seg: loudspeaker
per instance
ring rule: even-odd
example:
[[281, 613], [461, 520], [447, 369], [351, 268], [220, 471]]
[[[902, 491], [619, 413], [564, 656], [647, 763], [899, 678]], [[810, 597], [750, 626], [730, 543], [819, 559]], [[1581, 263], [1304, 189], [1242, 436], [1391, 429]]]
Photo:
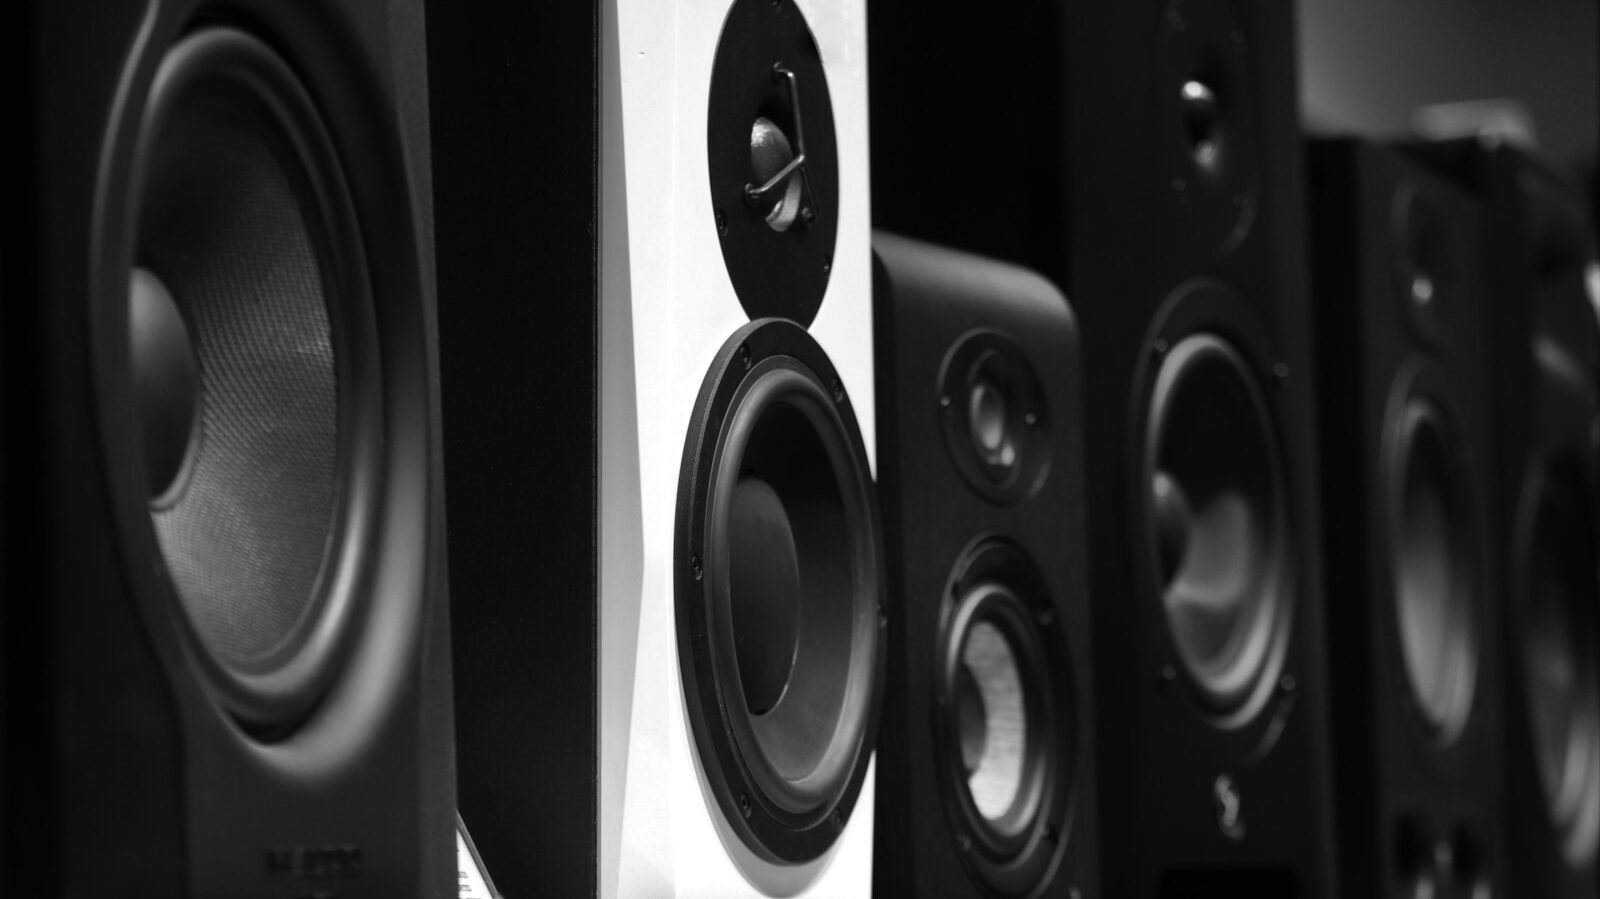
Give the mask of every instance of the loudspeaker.
[[1026, 264], [1065, 288], [1081, 324], [1086, 459], [1102, 878], [1107, 896], [1178, 896], [1202, 890], [1303, 897], [1335, 894], [1326, 741], [1316, 454], [1291, 4], [1239, 0], [1139, 0], [1117, 3], [1027, 3], [994, 15], [885, 0], [873, 4], [874, 226]]
[[879, 470], [890, 574], [888, 676], [880, 734], [873, 877], [876, 896], [1097, 896], [1096, 785], [1082, 438], [1082, 382], [1078, 328], [1064, 297], [1044, 279], [1021, 268], [879, 232], [874, 235], [874, 331], [877, 342]]
[[1498, 809], [1507, 827], [1510, 895], [1593, 896], [1600, 887], [1596, 858], [1600, 851], [1600, 632], [1596, 521], [1600, 506], [1600, 327], [1594, 243], [1580, 193], [1529, 153], [1507, 145], [1469, 139], [1412, 148], [1419, 158], [1466, 187], [1487, 206], [1488, 283], [1491, 292], [1488, 354], [1496, 452], [1492, 513], [1501, 524], [1493, 554], [1501, 565], [1500, 592], [1504, 602], [1504, 804]]
[[420, 2], [180, 2], [27, 4], [33, 102], [19, 137], [32, 161], [23, 212], [35, 251], [6, 312], [7, 395], [7, 430], [30, 438], [6, 443], [6, 516], [28, 516], [25, 551], [6, 555], [6, 662], [27, 679], [6, 682], [6, 893], [15, 895], [444, 896], [452, 885], [453, 762], [424, 53]]
[[461, 815], [500, 889], [610, 895], [860, 895], [870, 889], [874, 737], [883, 667], [884, 565], [875, 487], [871, 479], [873, 403], [864, 20], [860, 5], [764, 0], [638, 4], [607, 1], [589, 7], [430, 10], [440, 242], [444, 387], [451, 415], [446, 437], [453, 501], [476, 511], [450, 535], [462, 627], [457, 632]]
[[1499, 795], [1501, 695], [1499, 653], [1498, 564], [1492, 549], [1494, 432], [1489, 408], [1487, 248], [1483, 206], [1454, 185], [1395, 152], [1347, 138], [1311, 143], [1308, 168], [1323, 452], [1329, 641], [1341, 864], [1346, 889], [1370, 896], [1479, 896], [1504, 894]]

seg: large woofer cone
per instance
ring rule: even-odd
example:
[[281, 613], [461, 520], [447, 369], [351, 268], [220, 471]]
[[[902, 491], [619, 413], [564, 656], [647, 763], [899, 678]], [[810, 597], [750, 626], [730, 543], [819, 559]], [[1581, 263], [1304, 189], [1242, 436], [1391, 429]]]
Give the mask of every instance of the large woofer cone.
[[209, 28], [187, 36], [169, 51], [155, 75], [141, 124], [133, 166], [132, 269], [127, 276], [129, 380], [147, 484], [150, 520], [174, 595], [228, 704], [249, 725], [266, 730], [284, 726], [314, 703], [332, 673], [353, 606], [352, 587], [379, 437], [375, 336], [364, 258], [342, 171], [314, 106], [290, 68], [265, 45], [233, 29]]
[[768, 861], [798, 864], [817, 859], [832, 845], [854, 806], [871, 753], [882, 673], [882, 573], [878, 515], [864, 447], [843, 385], [819, 346], [797, 324], [769, 319], [746, 325], [726, 342], [703, 385], [685, 448], [678, 509], [677, 615], [681, 672], [701, 767], [725, 818], [747, 846]]
[[1478, 659], [1478, 584], [1471, 562], [1477, 550], [1472, 539], [1473, 504], [1459, 462], [1461, 451], [1454, 431], [1434, 403], [1402, 383], [1390, 421], [1385, 486], [1389, 507], [1389, 543], [1400, 652], [1412, 696], [1423, 721], [1441, 743], [1451, 743], [1471, 714]]
[[1050, 596], [1035, 568], [1011, 544], [988, 538], [968, 549], [957, 563], [943, 605], [934, 689], [938, 718], [934, 742], [945, 782], [945, 802], [963, 859], [979, 878], [1000, 895], [1025, 895], [1047, 878], [1065, 841], [1075, 743], [1070, 667]]
[[1547, 806], [1565, 860], [1576, 869], [1592, 865], [1600, 848], [1600, 676], [1597, 672], [1596, 604], [1600, 602], [1600, 573], [1597, 568], [1593, 491], [1577, 458], [1559, 458], [1531, 474], [1525, 488], [1518, 524], [1515, 601], [1520, 605], [1520, 647], [1534, 755]]
[[1145, 423], [1142, 507], [1149, 553], [1176, 653], [1205, 706], [1219, 715], [1246, 721], [1270, 693], [1282, 664], [1291, 612], [1287, 489], [1272, 419], [1254, 373], [1231, 343], [1212, 333], [1196, 333], [1181, 339], [1163, 355], [1154, 382]]

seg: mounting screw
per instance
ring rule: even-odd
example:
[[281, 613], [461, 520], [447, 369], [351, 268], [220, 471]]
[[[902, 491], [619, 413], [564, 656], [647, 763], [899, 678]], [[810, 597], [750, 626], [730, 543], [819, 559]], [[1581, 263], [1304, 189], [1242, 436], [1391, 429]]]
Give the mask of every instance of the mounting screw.
[[1177, 678], [1177, 673], [1175, 667], [1170, 664], [1162, 666], [1158, 677], [1160, 686], [1170, 689], [1175, 683]]
[[964, 853], [970, 852], [972, 848], [972, 842], [970, 836], [965, 833], [958, 833], [956, 837], [957, 846], [960, 851]]
[[825, 274], [831, 272], [831, 255], [824, 254], [822, 258], [822, 264], [821, 266], [822, 270]]
[[840, 380], [835, 378], [831, 384], [833, 398], [836, 404], [842, 404], [845, 400], [845, 394], [843, 386]]
[[1036, 611], [1036, 620], [1041, 627], [1048, 627], [1052, 625], [1055, 619], [1055, 613], [1053, 609], [1049, 607], [1043, 607]]
[[803, 224], [809, 226], [814, 223], [816, 216], [813, 208], [809, 205], [804, 205], [800, 211], [799, 216]]
[[751, 353], [747, 345], [741, 345], [738, 354], [742, 367], [746, 370], [750, 369], [751, 365]]
[[1279, 685], [1280, 691], [1284, 693], [1293, 693], [1297, 687], [1297, 683], [1295, 679], [1292, 675], [1286, 674], [1280, 678]]
[[845, 820], [841, 810], [837, 808], [832, 811], [831, 819], [833, 824], [836, 829], [844, 829]]
[[717, 231], [720, 236], [726, 236], [728, 229], [727, 217], [724, 211], [719, 209], [715, 214], [715, 222]]
[[1236, 784], [1229, 774], [1224, 773], [1218, 775], [1213, 785], [1213, 794], [1219, 828], [1229, 839], [1237, 841], [1243, 838], [1245, 830], [1245, 824], [1242, 814], [1242, 798]]
[[703, 568], [701, 559], [698, 554], [692, 554], [690, 562], [691, 573], [694, 580], [699, 581], [703, 578]]
[[880, 604], [877, 608], [877, 618], [879, 627], [886, 627], [888, 623], [888, 617], [886, 609]]
[[1035, 412], [1027, 412], [1024, 416], [1024, 424], [1031, 429], [1037, 429], [1040, 422], [1039, 418]]
[[752, 806], [749, 796], [745, 793], [741, 793], [739, 799], [739, 806], [742, 816], [747, 819], [751, 817], [752, 811]]
[[1273, 379], [1277, 384], [1282, 385], [1288, 381], [1290, 374], [1289, 366], [1285, 363], [1280, 361], [1274, 363], [1271, 370]]
[[1157, 338], [1151, 343], [1150, 350], [1152, 356], [1158, 359], [1164, 356], [1169, 350], [1169, 344], [1164, 338]]

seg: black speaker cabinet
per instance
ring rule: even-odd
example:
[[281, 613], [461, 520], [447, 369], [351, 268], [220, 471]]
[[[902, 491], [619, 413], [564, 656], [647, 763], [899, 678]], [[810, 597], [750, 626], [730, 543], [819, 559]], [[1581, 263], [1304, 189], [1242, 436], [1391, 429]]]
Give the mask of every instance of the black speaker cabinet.
[[511, 895], [592, 896], [597, 890], [598, 783], [597, 582], [598, 297], [599, 5], [573, 2], [469, 4], [429, 3], [429, 77], [433, 114], [433, 150], [447, 476], [457, 513], [450, 522], [460, 814], [497, 888]]
[[1600, 586], [1597, 582], [1597, 517], [1600, 513], [1600, 331], [1597, 327], [1600, 274], [1581, 194], [1530, 154], [1507, 145], [1466, 140], [1414, 148], [1418, 156], [1467, 187], [1487, 205], [1490, 306], [1488, 354], [1496, 453], [1492, 514], [1500, 524], [1493, 553], [1501, 565], [1500, 592], [1504, 602], [1504, 805], [1499, 809], [1508, 830], [1509, 896], [1593, 897], [1600, 888], [1596, 858], [1600, 851], [1600, 676], [1597, 665]]
[[888, 680], [880, 737], [873, 892], [881, 896], [957, 897], [1012, 896], [1066, 897], [1097, 896], [1095, 774], [1081, 416], [1083, 387], [1076, 322], [1063, 296], [1044, 279], [1018, 267], [881, 233], [873, 235], [879, 473], [890, 573]]
[[1504, 894], [1506, 855], [1500, 841], [1500, 617], [1495, 586], [1500, 572], [1493, 545], [1493, 423], [1489, 408], [1487, 247], [1482, 205], [1458, 187], [1399, 154], [1350, 138], [1312, 142], [1308, 160], [1325, 513], [1328, 648], [1335, 742], [1335, 789], [1344, 887], [1356, 895], [1468, 897]]
[[5, 461], [7, 531], [27, 512], [26, 551], [6, 553], [6, 664], [27, 677], [6, 683], [6, 895], [444, 897], [453, 888], [453, 750], [436, 357], [424, 27], [420, 2], [213, 2], [181, 1], [28, 3], [31, 115], [14, 134], [32, 160], [22, 212], [33, 247], [24, 295], [7, 294], [5, 342], [8, 405]]
[[1181, 896], [1202, 890], [1304, 897], [1334, 895], [1326, 745], [1317, 472], [1291, 3], [1214, 0], [1021, 4], [992, 15], [901, 0], [880, 0], [871, 7], [875, 225], [1024, 264], [1063, 286], [1081, 323], [1090, 572], [1093, 603], [1101, 875], [1108, 896]]

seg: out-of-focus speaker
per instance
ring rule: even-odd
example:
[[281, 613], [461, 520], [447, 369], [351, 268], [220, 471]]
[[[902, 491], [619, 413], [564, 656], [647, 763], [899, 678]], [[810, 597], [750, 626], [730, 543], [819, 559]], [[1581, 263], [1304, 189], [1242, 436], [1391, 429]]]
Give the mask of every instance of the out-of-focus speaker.
[[450, 677], [435, 358], [431, 220], [421, 3], [30, 3], [32, 108], [20, 136], [34, 162], [24, 212], [34, 247], [23, 297], [8, 297], [4, 344], [28, 363], [24, 381], [7, 388], [6, 425], [30, 436], [6, 448], [7, 511], [29, 509], [27, 555], [7, 553], [7, 641], [28, 635], [27, 686], [6, 680], [6, 849], [5, 892], [20, 895], [439, 896], [449, 891], [454, 865]]
[[1412, 148], [1419, 157], [1468, 188], [1487, 206], [1490, 301], [1488, 356], [1494, 434], [1497, 439], [1492, 514], [1500, 524], [1493, 553], [1502, 568], [1497, 584], [1504, 603], [1504, 803], [1499, 810], [1507, 830], [1509, 896], [1593, 896], [1600, 887], [1600, 672], [1596, 672], [1600, 598], [1596, 521], [1600, 506], [1600, 272], [1581, 194], [1529, 153], [1509, 146], [1469, 139]]
[[1306, 296], [1292, 4], [1236, 0], [1144, 0], [1122, 3], [1028, 4], [994, 15], [885, 0], [871, 7], [875, 226], [1027, 264], [1063, 287], [1072, 300], [1083, 332], [1084, 417], [1097, 724], [1101, 874], [1107, 896], [1179, 896], [1201, 891], [1309, 897], [1334, 894], [1326, 743], [1311, 332]]
[[874, 883], [876, 896], [1097, 896], [1096, 787], [1082, 432], [1082, 383], [1077, 326], [1063, 296], [1043, 278], [1020, 268], [879, 232], [874, 237], [874, 325], [877, 342], [879, 469], [890, 570], [888, 676], [879, 746]]
[[[496, 885], [509, 893], [550, 890], [606, 895], [862, 895], [871, 888], [873, 754], [883, 662], [884, 561], [872, 472], [873, 389], [864, 14], [860, 5], [761, 0], [651, 4], [604, 2], [571, 10], [430, 8], [439, 203], [444, 389], [451, 415], [446, 436], [453, 501], [481, 514], [451, 533], [462, 626], [457, 633], [461, 814]], [[573, 515], [552, 534], [548, 509]]]
[[1334, 139], [1311, 143], [1308, 167], [1323, 454], [1329, 643], [1341, 866], [1346, 890], [1369, 896], [1493, 896], [1505, 893], [1499, 805], [1501, 702], [1496, 558], [1492, 551], [1493, 433], [1489, 406], [1487, 248], [1482, 205], [1459, 188], [1399, 154], [1358, 140]]

